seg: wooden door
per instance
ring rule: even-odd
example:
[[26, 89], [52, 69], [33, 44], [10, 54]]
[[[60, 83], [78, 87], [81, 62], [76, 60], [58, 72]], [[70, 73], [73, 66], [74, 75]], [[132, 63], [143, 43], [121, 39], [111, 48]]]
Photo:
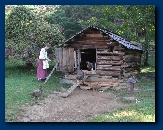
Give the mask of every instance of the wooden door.
[[74, 70], [74, 48], [57, 48], [55, 49], [56, 63], [56, 71], [69, 72], [73, 72]]

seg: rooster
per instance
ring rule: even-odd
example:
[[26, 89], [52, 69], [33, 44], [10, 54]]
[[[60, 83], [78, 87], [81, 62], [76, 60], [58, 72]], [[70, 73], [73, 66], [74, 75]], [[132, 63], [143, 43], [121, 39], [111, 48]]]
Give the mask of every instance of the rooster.
[[40, 87], [36, 90], [35, 90], [28, 95], [30, 95], [34, 97], [36, 98], [34, 99], [38, 99], [42, 94], [42, 86], [38, 86]]
[[88, 61], [86, 62], [87, 66], [87, 68], [90, 72], [92, 70], [94, 66], [92, 65], [94, 64]]
[[82, 80], [84, 77], [84, 72], [81, 70], [79, 70], [76, 77], [77, 80]]

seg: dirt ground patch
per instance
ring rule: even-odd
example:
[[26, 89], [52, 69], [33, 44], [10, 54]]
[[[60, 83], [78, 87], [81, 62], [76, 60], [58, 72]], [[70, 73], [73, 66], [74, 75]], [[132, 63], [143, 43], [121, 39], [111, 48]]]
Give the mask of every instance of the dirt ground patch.
[[120, 102], [117, 102], [114, 94], [110, 92], [106, 92], [92, 91], [91, 90], [87, 91], [76, 88], [73, 93], [66, 98], [62, 98], [57, 94], [51, 94], [43, 100], [37, 101], [39, 102], [31, 106], [30, 104], [26, 105], [23, 105], [21, 108], [23, 112], [22, 114], [17, 117], [16, 122], [88, 122], [89, 119], [95, 116], [102, 114], [106, 112], [110, 112], [115, 110], [118, 108], [125, 106], [126, 105]]

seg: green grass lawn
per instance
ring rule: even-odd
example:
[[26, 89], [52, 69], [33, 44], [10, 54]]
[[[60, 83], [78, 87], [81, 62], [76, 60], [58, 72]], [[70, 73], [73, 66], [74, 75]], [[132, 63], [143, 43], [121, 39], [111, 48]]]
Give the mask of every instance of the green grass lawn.
[[[23, 61], [13, 62], [13, 60], [11, 56], [10, 60], [6, 60], [5, 65], [6, 72], [5, 73], [5, 112], [6, 118], [5, 116], [6, 121], [12, 121], [16, 118], [14, 117], [21, 112], [19, 108], [19, 106], [25, 104], [25, 103], [34, 102], [35, 100], [31, 96], [27, 95], [34, 90], [38, 88], [39, 84], [43, 86], [43, 94], [40, 100], [41, 100], [53, 91], [58, 91], [62, 85], [62, 87], [68, 87], [67, 85], [59, 83], [59, 78], [57, 78], [63, 74], [61, 73], [54, 72], [46, 84], [43, 84], [43, 82], [36, 79], [36, 68], [27, 68], [24, 63]], [[50, 70], [53, 68], [51, 67], [49, 70]]]

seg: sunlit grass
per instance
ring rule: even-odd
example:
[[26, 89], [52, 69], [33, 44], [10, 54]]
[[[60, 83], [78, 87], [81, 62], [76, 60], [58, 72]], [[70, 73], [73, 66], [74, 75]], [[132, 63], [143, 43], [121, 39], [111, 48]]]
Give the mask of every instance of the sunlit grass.
[[141, 69], [141, 73], [154, 72], [155, 72], [155, 68], [151, 67], [146, 67]]
[[136, 110], [132, 110], [128, 109], [130, 110], [119, 110], [113, 113], [108, 113], [104, 115], [100, 116], [98, 116], [92, 119], [91, 121], [94, 122], [155, 122], [155, 116], [153, 115], [146, 115], [142, 113], [135, 111]]

